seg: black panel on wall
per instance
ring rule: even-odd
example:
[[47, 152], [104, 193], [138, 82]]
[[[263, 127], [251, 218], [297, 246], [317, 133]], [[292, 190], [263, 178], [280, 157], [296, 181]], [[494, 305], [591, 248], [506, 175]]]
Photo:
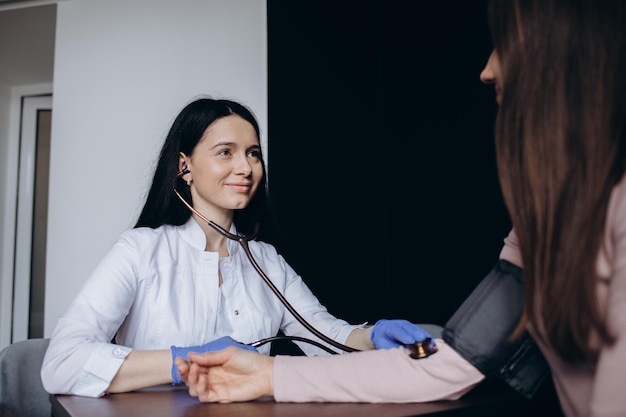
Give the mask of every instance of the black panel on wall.
[[510, 224], [499, 190], [493, 145], [493, 127], [496, 111], [494, 88], [481, 84], [478, 78], [491, 49], [484, 1], [421, 2], [410, 0], [351, 1], [307, 0], [273, 0], [268, 3], [269, 97], [269, 186], [281, 238], [279, 248], [289, 262], [333, 314], [353, 322], [402, 317], [417, 322], [444, 323], [495, 262]]

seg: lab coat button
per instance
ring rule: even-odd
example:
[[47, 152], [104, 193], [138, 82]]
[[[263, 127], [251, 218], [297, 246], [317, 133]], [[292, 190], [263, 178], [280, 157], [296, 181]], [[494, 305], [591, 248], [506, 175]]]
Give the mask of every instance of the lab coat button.
[[123, 356], [123, 352], [122, 349], [118, 348], [115, 348], [112, 353], [113, 353], [114, 356], [119, 357]]
[[239, 315], [239, 310], [234, 310], [234, 314], [237, 315]]

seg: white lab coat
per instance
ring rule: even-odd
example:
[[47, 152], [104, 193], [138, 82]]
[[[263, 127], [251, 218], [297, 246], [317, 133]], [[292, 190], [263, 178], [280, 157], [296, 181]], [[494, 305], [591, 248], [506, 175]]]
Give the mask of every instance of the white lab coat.
[[[123, 233], [88, 279], [71, 304], [60, 318], [52, 335], [42, 368], [42, 379], [47, 392], [97, 397], [104, 394], [125, 358], [132, 349], [170, 349], [171, 345], [182, 346], [200, 345], [225, 335], [243, 343], [248, 343], [275, 335], [280, 329], [286, 334], [319, 340], [303, 327], [281, 303], [251, 265], [239, 243], [228, 239], [229, 257], [220, 259], [217, 253], [204, 251], [206, 242], [204, 232], [191, 217], [185, 225], [130, 229]], [[300, 315], [318, 330], [342, 344], [355, 326], [332, 316], [272, 245], [253, 241], [248, 244], [257, 262]], [[323, 350], [308, 344], [299, 344], [307, 355], [327, 354]], [[258, 348], [261, 353], [269, 353], [269, 344]], [[222, 274], [224, 284], [218, 285], [218, 267]], [[117, 344], [109, 343], [115, 335]]]

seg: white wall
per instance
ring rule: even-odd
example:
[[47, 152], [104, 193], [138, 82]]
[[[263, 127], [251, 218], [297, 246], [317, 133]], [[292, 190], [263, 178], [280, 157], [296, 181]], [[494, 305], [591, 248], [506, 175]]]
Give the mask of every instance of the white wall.
[[233, 98], [251, 107], [260, 122], [263, 144], [266, 148], [267, 118], [267, 59], [266, 0], [67, 0], [58, 4], [55, 60], [46, 275], [45, 337], [49, 337], [59, 317], [91, 271], [123, 230], [132, 226], [139, 212], [150, 181], [154, 163], [170, 124], [180, 109], [199, 94]]

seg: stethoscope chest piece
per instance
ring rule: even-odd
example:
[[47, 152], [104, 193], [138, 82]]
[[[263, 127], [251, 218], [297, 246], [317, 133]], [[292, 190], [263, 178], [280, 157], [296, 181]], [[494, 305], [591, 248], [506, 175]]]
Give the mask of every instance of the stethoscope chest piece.
[[426, 340], [405, 346], [412, 352], [408, 355], [413, 359], [420, 359], [425, 358], [437, 352], [438, 348], [431, 338], [424, 339]]

